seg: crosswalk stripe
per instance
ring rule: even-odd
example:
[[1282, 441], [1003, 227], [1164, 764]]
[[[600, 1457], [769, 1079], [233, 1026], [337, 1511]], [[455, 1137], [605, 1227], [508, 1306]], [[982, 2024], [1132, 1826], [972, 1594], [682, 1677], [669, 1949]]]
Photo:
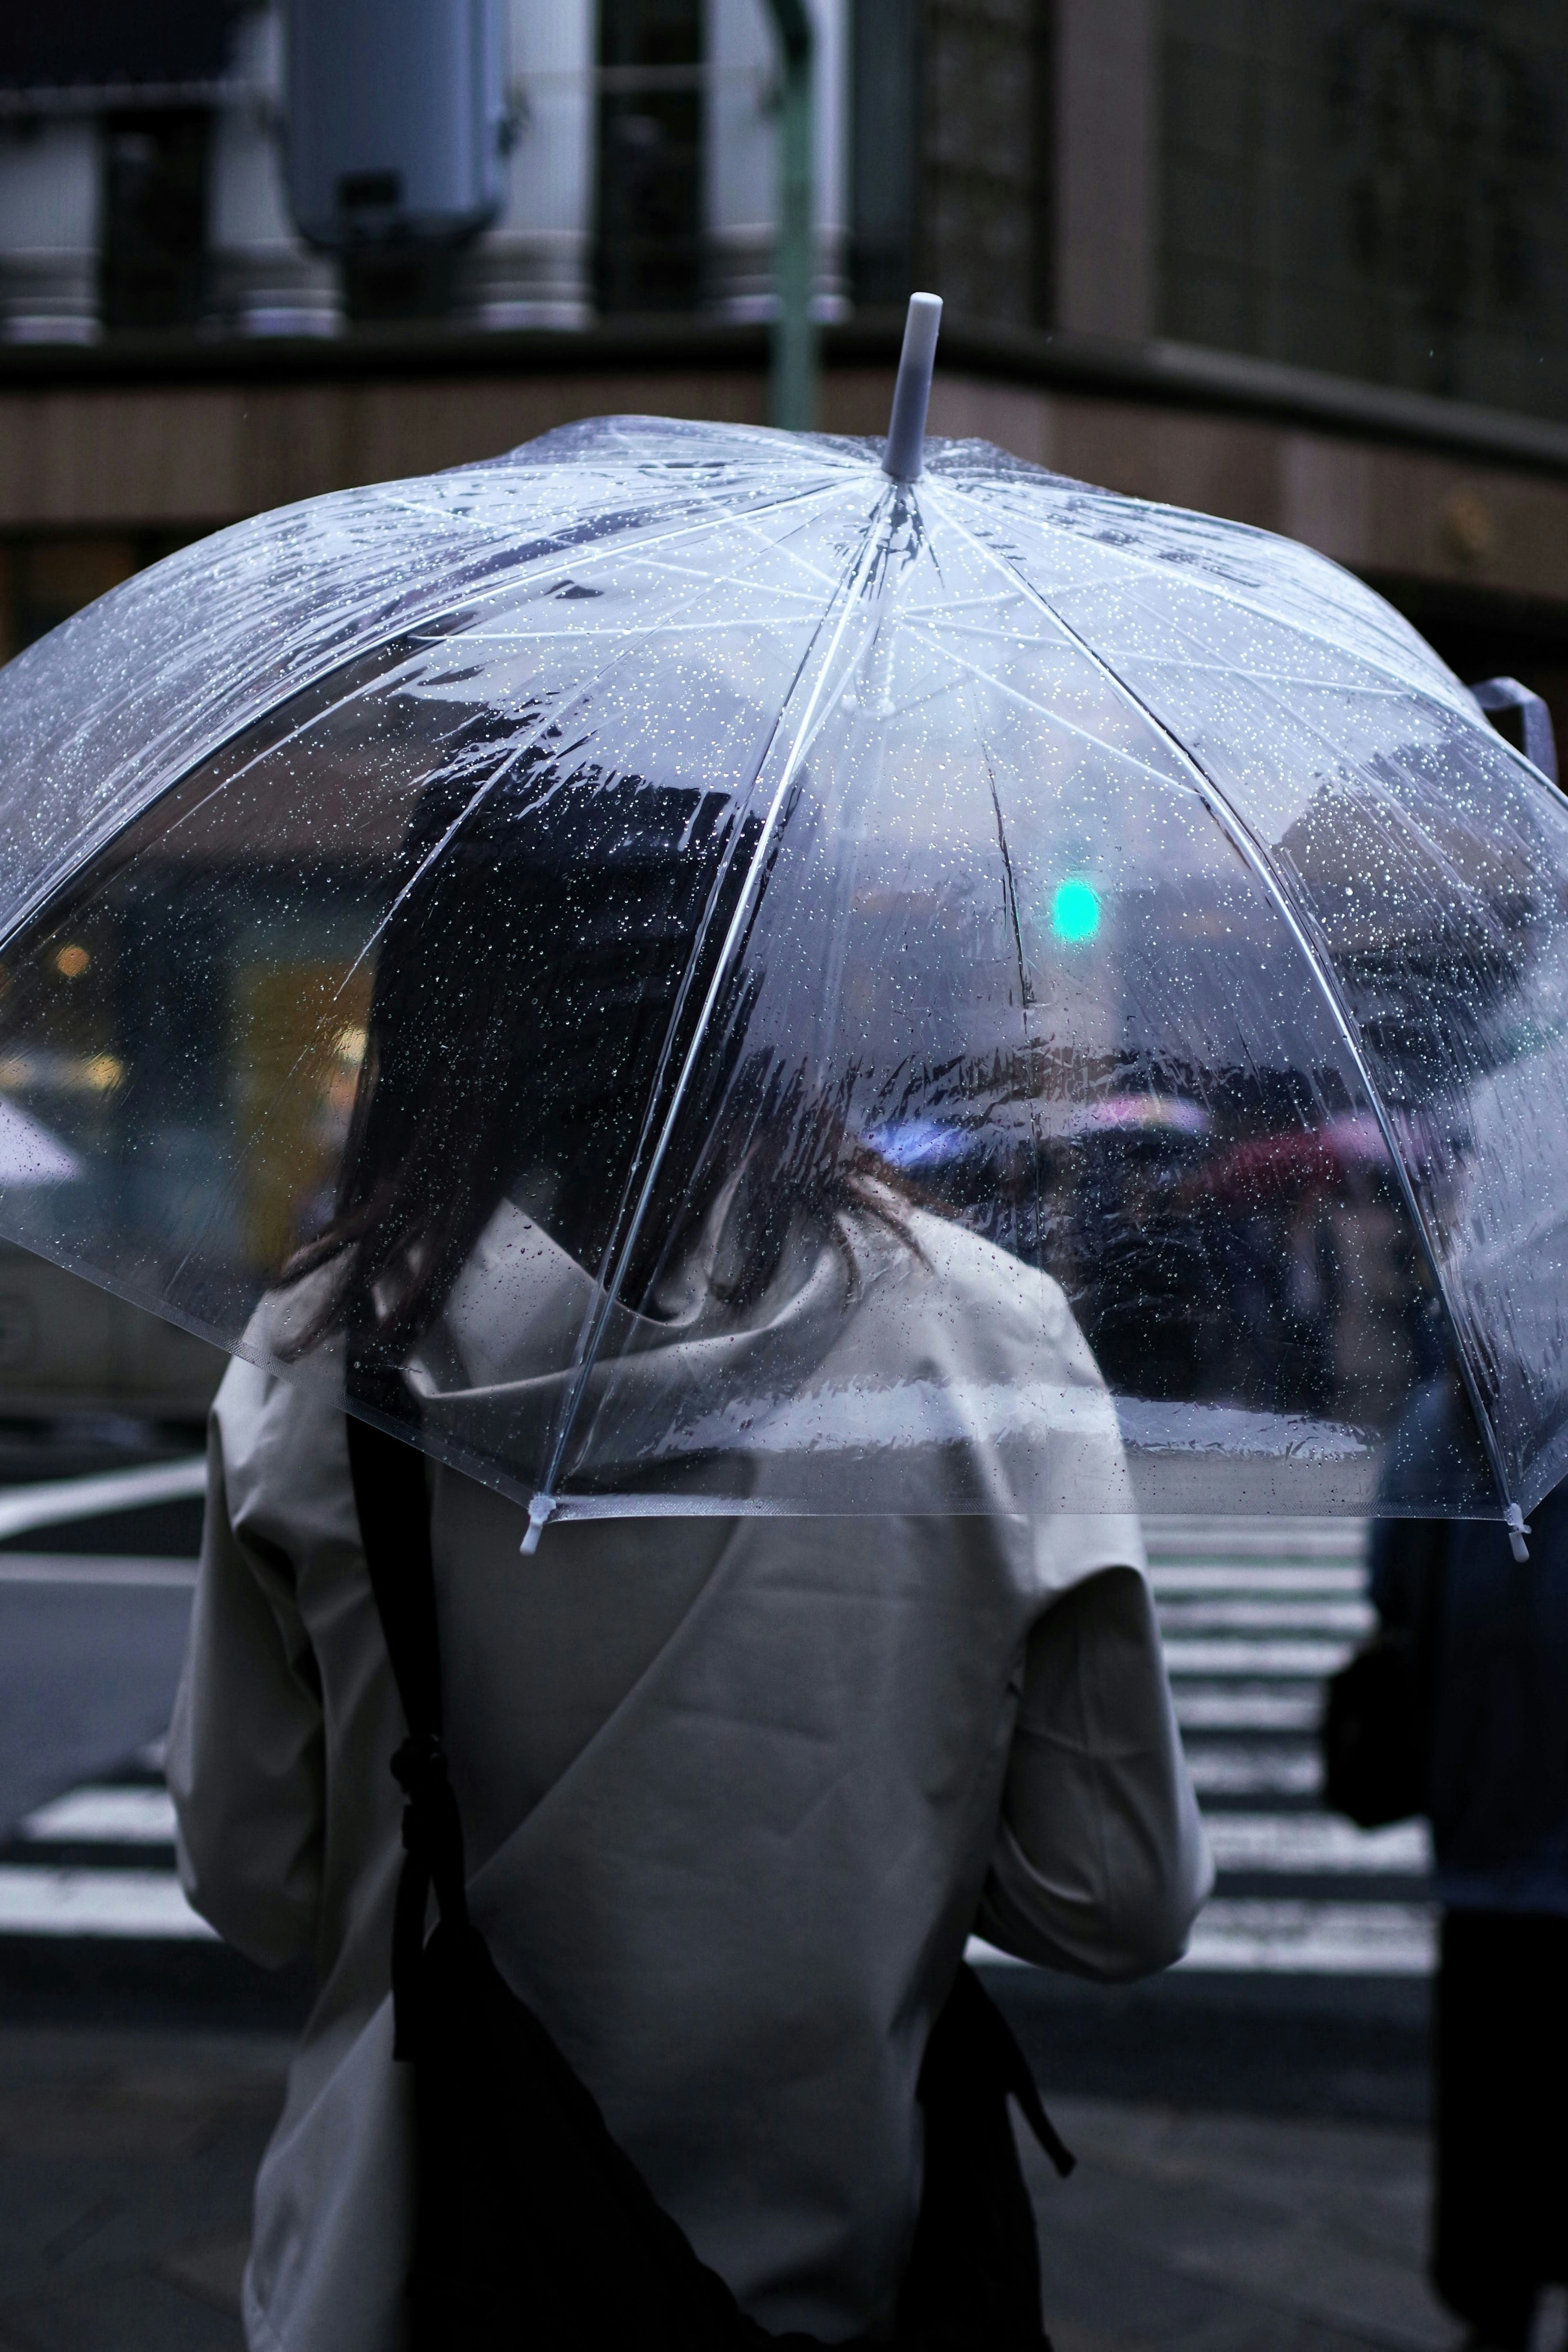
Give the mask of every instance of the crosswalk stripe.
[[1151, 1565], [1194, 1559], [1206, 1564], [1232, 1559], [1248, 1566], [1336, 1560], [1348, 1563], [1358, 1580], [1364, 1543], [1364, 1523], [1355, 1519], [1331, 1521], [1234, 1517], [1146, 1517], [1142, 1526]]
[[[1366, 1833], [1322, 1810], [1316, 1735], [1326, 1675], [1336, 1670], [1373, 1622], [1361, 1581], [1364, 1529], [1355, 1522], [1154, 1521], [1146, 1528], [1151, 1573], [1176, 1710], [1219, 1876], [1218, 1889], [1198, 1921], [1183, 1968], [1197, 1970], [1419, 1976], [1433, 1967], [1434, 1908], [1417, 1898], [1431, 1868], [1427, 1831], [1416, 1821]], [[212, 1932], [187, 1904], [172, 1868], [173, 1817], [157, 1745], [120, 1774], [67, 1791], [20, 1823], [0, 1862], [0, 1934], [210, 1939]], [[0, 1556], [0, 1572], [89, 1581], [99, 1575], [189, 1580], [193, 1563]], [[172, 1465], [172, 1484], [188, 1490], [195, 1465]]]
[[[1145, 1532], [1174, 1699], [1218, 1875], [1218, 1889], [1197, 1921], [1183, 1969], [1202, 1971], [1396, 1976], [1427, 1975], [1435, 1964], [1435, 1907], [1418, 1897], [1432, 1868], [1427, 1825], [1412, 1820], [1368, 1833], [1322, 1810], [1315, 1734], [1323, 1710], [1323, 1685], [1375, 1623], [1364, 1590], [1364, 1527], [1359, 1522], [1240, 1521], [1151, 1520]], [[1278, 1897], [1256, 1891], [1259, 1879], [1283, 1882]]]
[[1166, 1665], [1172, 1676], [1200, 1675], [1219, 1677], [1256, 1675], [1319, 1680], [1337, 1671], [1351, 1654], [1352, 1643], [1290, 1639], [1269, 1641], [1250, 1639], [1187, 1639], [1179, 1637], [1164, 1643]]
[[1406, 1822], [1366, 1832], [1340, 1818], [1324, 1812], [1290, 1813], [1210, 1811], [1205, 1822], [1216, 1868], [1222, 1872], [1249, 1873], [1406, 1875], [1425, 1876], [1430, 1867], [1429, 1835], [1425, 1822]]
[[169, 1462], [61, 1480], [22, 1484], [0, 1494], [0, 1540], [45, 1528], [172, 1501], [195, 1499], [206, 1492], [205, 1455], [194, 1455]]
[[1260, 1598], [1160, 1601], [1160, 1622], [1167, 1635], [1203, 1633], [1254, 1634], [1337, 1633], [1364, 1638], [1375, 1623], [1374, 1612], [1364, 1601], [1347, 1600], [1324, 1601], [1277, 1600], [1271, 1596]]
[[1278, 1796], [1309, 1796], [1320, 1793], [1322, 1766], [1315, 1747], [1295, 1742], [1249, 1743], [1238, 1740], [1222, 1743], [1186, 1742], [1186, 1756], [1194, 1788], [1199, 1795], [1248, 1796], [1269, 1794]]
[[166, 1790], [152, 1786], [88, 1786], [79, 1787], [29, 1814], [20, 1825], [20, 1835], [28, 1842], [172, 1846], [174, 1836], [174, 1806]]
[[[1150, 1583], [1158, 1598], [1201, 1594], [1249, 1594], [1258, 1591], [1260, 1562], [1239, 1558], [1228, 1563], [1187, 1561], [1174, 1565], [1156, 1556], [1149, 1560]], [[1267, 1591], [1270, 1595], [1359, 1598], [1364, 1591], [1364, 1576], [1360, 1566], [1299, 1566], [1270, 1560], [1267, 1570]]]
[[[1418, 1904], [1251, 1900], [1220, 1896], [1211, 1899], [1197, 1921], [1186, 1956], [1175, 1965], [1184, 1971], [1321, 1975], [1425, 1976], [1435, 1965], [1436, 1928], [1430, 1909]], [[978, 1937], [970, 1937], [966, 1955], [972, 1966], [1027, 1966]]]
[[1190, 1685], [1176, 1682], [1173, 1693], [1177, 1721], [1182, 1729], [1214, 1731], [1298, 1732], [1316, 1730], [1322, 1713], [1322, 1690], [1316, 1682], [1293, 1686], [1244, 1685]]
[[1199, 1917], [1185, 1958], [1176, 1965], [1186, 1970], [1385, 1976], [1425, 1976], [1434, 1970], [1437, 1930], [1431, 1907], [1416, 1903], [1247, 1900], [1221, 1895], [1212, 1899]]
[[191, 1559], [142, 1556], [74, 1555], [44, 1553], [0, 1553], [0, 1585], [92, 1586], [110, 1587], [194, 1589], [198, 1562]]
[[214, 1939], [214, 1932], [190, 1906], [172, 1870], [163, 1871], [0, 1865], [0, 1931], [12, 1936], [95, 1937], [165, 1940]]

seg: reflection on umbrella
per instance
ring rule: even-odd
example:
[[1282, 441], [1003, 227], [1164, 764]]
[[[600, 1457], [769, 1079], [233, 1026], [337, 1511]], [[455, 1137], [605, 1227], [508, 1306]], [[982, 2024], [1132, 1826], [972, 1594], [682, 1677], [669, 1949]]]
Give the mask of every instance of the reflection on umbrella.
[[[1334, 1186], [1352, 1171], [1376, 1172], [1396, 1180], [1385, 1126], [1369, 1112], [1344, 1114], [1313, 1129], [1297, 1128], [1246, 1138], [1208, 1161], [1201, 1172], [1201, 1187], [1217, 1199], [1257, 1207], [1271, 1198], [1305, 1188]], [[1421, 1163], [1419, 1132], [1414, 1120], [1394, 1121], [1407, 1163]]]
[[[117, 1072], [69, 1131], [92, 1183], [70, 1234], [5, 1190], [0, 1229], [337, 1398], [403, 1427], [429, 1450], [550, 1513], [1108, 1508], [1126, 1486], [1159, 1508], [1364, 1510], [1407, 1397], [1446, 1360], [1466, 1404], [1410, 1507], [1521, 1516], [1568, 1468], [1568, 807], [1403, 620], [1343, 572], [1268, 535], [1095, 492], [968, 443], [938, 445], [890, 477], [877, 445], [623, 418], [566, 429], [489, 466], [319, 500], [236, 527], [130, 582], [0, 677], [0, 1061], [70, 1055]], [[153, 1195], [174, 1138], [188, 1171], [175, 1238]]]
[[73, 1181], [82, 1173], [82, 1161], [41, 1123], [14, 1103], [0, 1095], [0, 1189], [47, 1187]]

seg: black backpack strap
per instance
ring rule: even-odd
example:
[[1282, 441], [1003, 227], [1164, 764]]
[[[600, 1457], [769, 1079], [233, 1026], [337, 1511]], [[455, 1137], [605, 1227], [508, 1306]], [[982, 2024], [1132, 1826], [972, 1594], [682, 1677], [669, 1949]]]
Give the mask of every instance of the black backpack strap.
[[964, 1965], [930, 2032], [917, 2087], [925, 2119], [925, 2180], [914, 2241], [899, 2299], [894, 2342], [932, 2352], [1050, 2352], [1042, 2315], [1039, 2247], [1034, 2210], [1009, 2115], [1009, 2100], [1014, 2100], [1059, 2174], [1071, 2172], [1074, 2161], [1045, 2114], [1027, 2059], [976, 1972]]
[[346, 1418], [350, 1465], [368, 1570], [409, 1734], [392, 1759], [392, 1769], [406, 1796], [402, 1832], [405, 1855], [396, 1898], [392, 1963], [396, 2057], [406, 2060], [416, 2054], [419, 1969], [433, 1885], [443, 1920], [456, 1927], [467, 1925], [462, 1826], [450, 1784], [443, 1730], [439, 1639], [423, 1457], [413, 1445], [351, 1413]]
[[[539, 2352], [561, 2352], [584, 2342], [641, 2343], [651, 2352], [756, 2352], [817, 2343], [806, 2335], [773, 2336], [741, 2313], [727, 2284], [705, 2266], [611, 2136], [594, 2101], [533, 2012], [505, 1985], [467, 1915], [461, 1829], [443, 1738], [439, 1638], [423, 1456], [408, 1442], [352, 1414], [346, 1419], [350, 1465], [371, 1581], [409, 1732], [392, 1762], [406, 1798], [392, 1962], [396, 2056], [416, 2063], [420, 2179], [410, 2315], [415, 2352], [514, 2339], [523, 2318]], [[1060, 2172], [1073, 2163], [1044, 2113], [1025, 2057], [977, 1977], [965, 1968], [931, 2033], [918, 2084], [925, 2118], [926, 2180], [894, 2338], [914, 2352], [1051, 2352], [1042, 2324], [1035, 2221], [1006, 2109], [1013, 2097]], [[401, 1381], [357, 1364], [352, 1393], [393, 1423], [406, 1419], [411, 1401]], [[434, 1886], [441, 1925], [426, 1943], [427, 1909]]]

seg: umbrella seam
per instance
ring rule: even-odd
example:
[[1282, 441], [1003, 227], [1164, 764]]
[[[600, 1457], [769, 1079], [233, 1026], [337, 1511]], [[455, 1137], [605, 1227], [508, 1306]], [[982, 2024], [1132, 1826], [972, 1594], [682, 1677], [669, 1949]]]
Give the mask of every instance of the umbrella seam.
[[[949, 509], [949, 520], [984, 558], [1019, 581], [1026, 595], [1092, 660], [1116, 690], [1139, 711], [1191, 769], [1210, 808], [1280, 908], [1336, 1022], [1381, 1129], [1400, 1190], [1420, 1241], [1453, 1339], [1458, 1368], [1506, 1516], [1514, 1507], [1498, 1436], [1479, 1391], [1445, 1276], [1394, 1135], [1391, 1118], [1362, 1050], [1349, 1007], [1342, 1002], [1331, 962], [1312, 944], [1316, 926], [1309, 910], [1299, 909], [1242, 818], [1183, 741], [1063, 617], [1008, 553], [989, 546]], [[946, 502], [939, 492], [933, 494], [939, 509]]]
[[[851, 579], [844, 584], [842, 608], [805, 711], [788, 752], [736, 906], [648, 1165], [639, 1183], [636, 1203], [622, 1238], [607, 1250], [599, 1278], [599, 1298], [584, 1328], [581, 1359], [538, 1493], [529, 1509], [553, 1506], [555, 1488], [614, 1300], [615, 1288], [637, 1240], [698, 1052], [756, 896], [756, 883], [776, 834], [784, 803], [803, 758], [817, 705], [832, 673], [834, 658], [878, 551], [879, 526], [890, 505], [895, 509], [905, 486], [891, 486], [878, 496], [865, 527], [865, 539]], [[786, 719], [788, 703], [752, 782], [753, 792]], [[701, 951], [701, 933], [693, 952]]]
[[[1216, 598], [1257, 618], [1311, 640], [1313, 633], [1285, 612], [1258, 602], [1256, 596], [1218, 573], [1205, 572], [1198, 576], [1198, 584]], [[1168, 580], [1171, 570], [1117, 540], [1074, 532], [1098, 547], [1107, 547], [1132, 568], [1153, 580]], [[1244, 534], [1273, 546], [1299, 551], [1300, 543], [1266, 529], [1227, 520], [1222, 530]], [[1146, 510], [1187, 521], [1212, 522], [1215, 519], [1203, 516], [1199, 511], [1147, 500], [1130, 500]], [[1391, 658], [1383, 660], [1335, 635], [1333, 641], [1343, 651], [1388, 675], [1400, 676]], [[1313, 549], [1306, 552], [1364, 595], [1374, 595], [1352, 571]], [[1423, 665], [1422, 678], [1429, 685], [1451, 677], [1458, 690], [1458, 706], [1468, 710], [1470, 699], [1468, 688], [1443, 664], [1436, 674]], [[1006, 511], [1007, 495], [1012, 484], [999, 485], [995, 494], [982, 487], [971, 489], [971, 496], [992, 497]], [[1116, 493], [1090, 490], [1092, 497], [1109, 501]], [[1408, 687], [1416, 681], [1406, 676], [1401, 681]], [[1073, 583], [1079, 589], [1095, 584], [1088, 582]], [[1063, 498], [1063, 505], [1074, 502]]]
[[[78, 852], [37, 887], [0, 934], [0, 953], [4, 953], [25, 927], [46, 913], [52, 902], [128, 825], [142, 816], [210, 760], [217, 758], [250, 729], [331, 677], [335, 671], [376, 652], [406, 633], [430, 627], [454, 610], [450, 587], [441, 598], [398, 617], [389, 629], [379, 623], [355, 642], [334, 644], [329, 656], [280, 682], [285, 688], [276, 698], [198, 742], [173, 771], [152, 786], [142, 798], [89, 825]], [[484, 603], [499, 598], [535, 565], [568, 550], [552, 542], [538, 548], [501, 581], [475, 584], [470, 602]], [[837, 479], [767, 503], [752, 510], [758, 514], [780, 511], [792, 505], [840, 493], [845, 485]], [[711, 527], [713, 516], [707, 513], [662, 535], [675, 539], [682, 531]], [[625, 536], [601, 544], [624, 551]], [[300, 511], [327, 501], [300, 501]], [[332, 499], [363, 495], [351, 492], [328, 494]], [[165, 734], [174, 733], [178, 722], [171, 721]], [[468, 537], [473, 526], [465, 519]]]

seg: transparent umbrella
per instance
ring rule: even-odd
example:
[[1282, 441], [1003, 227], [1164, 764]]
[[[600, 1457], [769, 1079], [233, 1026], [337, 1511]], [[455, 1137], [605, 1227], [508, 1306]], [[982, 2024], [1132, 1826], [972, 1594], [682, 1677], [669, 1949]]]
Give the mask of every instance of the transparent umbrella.
[[[1100, 492], [967, 443], [921, 445], [925, 389], [915, 356], [889, 446], [632, 417], [566, 428], [488, 465], [319, 499], [237, 526], [140, 575], [22, 656], [0, 682], [0, 1112], [51, 1140], [0, 1181], [0, 1232], [162, 1314], [385, 1423], [549, 1516], [603, 1513], [1368, 1509], [1522, 1517], [1568, 1469], [1568, 806], [1409, 626], [1344, 572], [1269, 534]], [[1449, 1384], [1443, 1446], [1400, 1459], [1421, 1391]]]

